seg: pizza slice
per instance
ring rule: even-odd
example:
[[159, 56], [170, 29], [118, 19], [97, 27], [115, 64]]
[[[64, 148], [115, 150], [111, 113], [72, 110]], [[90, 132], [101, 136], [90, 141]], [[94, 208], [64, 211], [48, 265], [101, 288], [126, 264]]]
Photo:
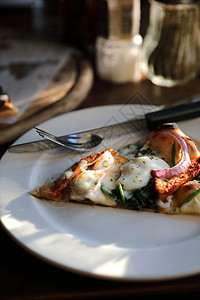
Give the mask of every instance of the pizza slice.
[[194, 142], [179, 129], [175, 123], [166, 123], [152, 132], [147, 140], [139, 142], [133, 145], [129, 145], [117, 151], [111, 148], [98, 153], [92, 154], [83, 158], [65, 171], [54, 181], [35, 188], [30, 194], [36, 197], [49, 200], [69, 202], [70, 201], [86, 204], [99, 205], [118, 208], [123, 208], [142, 211], [148, 211], [171, 214], [192, 213], [200, 213], [200, 154]]

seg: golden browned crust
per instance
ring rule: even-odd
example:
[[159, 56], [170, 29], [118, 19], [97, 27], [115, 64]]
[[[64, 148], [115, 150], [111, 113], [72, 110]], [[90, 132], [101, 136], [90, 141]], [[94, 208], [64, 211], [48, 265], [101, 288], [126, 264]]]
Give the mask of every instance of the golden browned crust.
[[175, 162], [176, 164], [180, 161], [182, 156], [181, 149], [180, 145], [179, 144], [174, 137], [170, 135], [162, 134], [162, 132], [167, 130], [169, 131], [173, 131], [180, 135], [185, 141], [188, 147], [188, 150], [191, 160], [195, 159], [200, 156], [200, 154], [195, 143], [187, 136], [181, 131], [175, 123], [165, 123], [157, 129], [152, 132], [150, 136], [148, 141], [149, 145], [153, 150], [158, 151], [162, 154], [167, 163], [171, 164], [171, 152], [172, 146], [175, 142], [176, 147], [176, 151]]
[[196, 177], [200, 171], [200, 158], [196, 159], [198, 160], [193, 160], [191, 164], [186, 171], [178, 176], [174, 176], [167, 181], [163, 180], [159, 178], [155, 178], [155, 188], [158, 194], [159, 199], [165, 199], [170, 195], [174, 194], [174, 192], [178, 190], [182, 185]]
[[45, 184], [38, 188], [36, 188], [32, 191], [29, 193], [32, 195], [39, 198], [43, 198], [51, 200], [62, 201], [66, 201], [66, 202], [70, 200], [70, 191], [71, 187], [70, 184], [74, 178], [78, 176], [81, 172], [81, 168], [83, 160], [87, 162], [89, 164], [95, 163], [98, 158], [106, 151], [109, 151], [112, 155], [116, 155], [117, 151], [111, 148], [108, 149], [94, 154], [91, 154], [85, 158], [83, 158], [78, 162], [75, 163], [70, 169], [72, 172], [71, 176], [70, 176], [66, 178], [65, 174], [63, 173], [58, 179], [53, 182], [49, 183], [45, 183]]
[[179, 190], [178, 189], [174, 196], [174, 205], [178, 207], [180, 207], [185, 201], [188, 197], [189, 196], [195, 192], [196, 190], [200, 189], [200, 183], [194, 180], [192, 181], [190, 181], [182, 185]]

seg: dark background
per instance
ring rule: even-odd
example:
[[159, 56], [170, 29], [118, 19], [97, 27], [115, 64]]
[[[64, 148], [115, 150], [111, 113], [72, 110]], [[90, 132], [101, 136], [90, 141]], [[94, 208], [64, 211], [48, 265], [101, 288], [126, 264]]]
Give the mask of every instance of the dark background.
[[[104, 1], [96, 0], [39, 0], [2, 0], [0, 3], [0, 28], [21, 29], [27, 33], [36, 34], [47, 37], [61, 43], [73, 45], [87, 53], [92, 53], [94, 50], [94, 45], [96, 37], [99, 34], [105, 35], [107, 19], [106, 15], [106, 11], [103, 5]], [[149, 2], [146, 0], [141, 0], [141, 19], [142, 19], [140, 31], [141, 35], [144, 36], [148, 25], [148, 18]]]

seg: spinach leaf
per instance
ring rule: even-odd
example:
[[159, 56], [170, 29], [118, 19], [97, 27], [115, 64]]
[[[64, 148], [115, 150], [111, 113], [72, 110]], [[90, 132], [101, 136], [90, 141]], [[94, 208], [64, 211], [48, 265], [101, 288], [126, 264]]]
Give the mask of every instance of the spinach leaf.
[[114, 199], [115, 200], [116, 200], [116, 196], [117, 195], [113, 194], [112, 190], [106, 188], [102, 186], [101, 186], [100, 190], [107, 196], [109, 196], [109, 197]]
[[148, 147], [148, 148], [140, 150], [140, 153], [143, 155], [149, 156], [153, 156], [154, 154], [151, 148]]
[[124, 198], [123, 200], [119, 191], [115, 190], [116, 197], [116, 201], [119, 206], [125, 207], [131, 209], [137, 210], [150, 209], [156, 210], [156, 204], [157, 194], [155, 190], [154, 180], [155, 179], [151, 178], [148, 184], [140, 189], [136, 189], [131, 192], [128, 197], [126, 197], [126, 193], [124, 193]]

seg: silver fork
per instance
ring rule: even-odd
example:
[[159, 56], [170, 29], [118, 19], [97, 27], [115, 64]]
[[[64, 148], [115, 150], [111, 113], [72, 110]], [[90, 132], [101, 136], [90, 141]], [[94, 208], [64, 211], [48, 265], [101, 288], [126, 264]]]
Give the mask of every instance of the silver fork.
[[88, 151], [96, 147], [102, 142], [103, 138], [98, 135], [94, 134], [89, 134], [85, 132], [76, 134], [70, 134], [63, 139], [43, 130], [35, 126], [36, 132], [42, 137], [47, 140], [49, 140], [63, 147], [78, 151]]

